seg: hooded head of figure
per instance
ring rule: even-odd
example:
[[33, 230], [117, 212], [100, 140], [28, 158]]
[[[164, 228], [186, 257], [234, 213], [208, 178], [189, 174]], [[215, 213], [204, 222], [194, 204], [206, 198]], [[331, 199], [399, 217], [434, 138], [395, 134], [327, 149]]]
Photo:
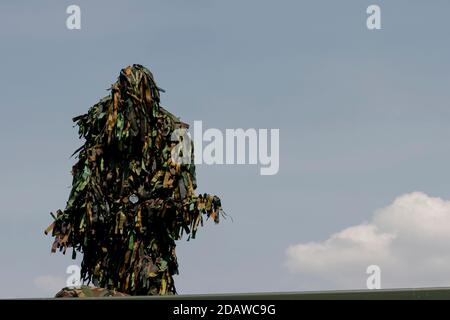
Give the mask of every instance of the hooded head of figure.
[[163, 92], [165, 91], [157, 86], [152, 73], [148, 69], [141, 65], [137, 64], [134, 64], [121, 70], [117, 84], [120, 89], [121, 98], [130, 97], [138, 102], [143, 101], [148, 105], [152, 104], [155, 101], [158, 105], [160, 101], [160, 91]]

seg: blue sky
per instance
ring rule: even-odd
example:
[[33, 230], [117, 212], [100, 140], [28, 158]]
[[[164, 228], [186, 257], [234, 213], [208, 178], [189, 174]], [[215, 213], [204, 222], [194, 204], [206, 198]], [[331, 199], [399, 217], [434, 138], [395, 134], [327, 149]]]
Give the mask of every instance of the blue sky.
[[[445, 275], [450, 267], [450, 259], [438, 260], [425, 254], [412, 257], [404, 252], [413, 249], [412, 245], [396, 246], [413, 238], [414, 233], [401, 233], [401, 225], [388, 219], [406, 214], [405, 222], [417, 217], [419, 222], [408, 230], [420, 233], [421, 219], [435, 221], [445, 227], [450, 213], [447, 208], [450, 154], [448, 146], [450, 55], [448, 16], [450, 5], [447, 1], [317, 1], [159, 1], [5, 1], [0, 4], [1, 75], [0, 162], [0, 297], [50, 296], [66, 276], [65, 268], [72, 263], [70, 257], [50, 253], [51, 238], [42, 233], [51, 220], [49, 212], [65, 206], [71, 181], [70, 170], [75, 159], [68, 158], [80, 144], [70, 118], [84, 112], [107, 93], [106, 89], [115, 81], [121, 68], [138, 62], [151, 69], [159, 85], [166, 90], [161, 103], [189, 124], [201, 119], [205, 128], [280, 128], [280, 170], [276, 176], [260, 176], [258, 166], [245, 165], [197, 166], [199, 191], [221, 195], [225, 209], [233, 218], [216, 226], [209, 223], [192, 242], [180, 241], [178, 248], [181, 275], [175, 278], [179, 293], [282, 291], [355, 288], [365, 287], [365, 263], [383, 264], [388, 286], [421, 286], [450, 284]], [[313, 243], [339, 253], [341, 243], [326, 241], [347, 228], [366, 224], [396, 237], [389, 245], [390, 259], [378, 252], [361, 262], [355, 263], [359, 238], [347, 248], [350, 253], [345, 261], [336, 260], [331, 252], [319, 272], [312, 272], [306, 258], [320, 262], [323, 256], [299, 250], [287, 252], [290, 246]], [[382, 8], [382, 30], [370, 31], [366, 28], [366, 8], [374, 2]], [[79, 4], [82, 14], [82, 30], [66, 29], [66, 6]], [[400, 267], [418, 260], [430, 262], [396, 283], [397, 274], [407, 271]], [[446, 238], [435, 238], [430, 234], [422, 243], [445, 243]], [[350, 270], [347, 281], [335, 281], [343, 271]], [[446, 257], [448, 250], [440, 245], [437, 257]], [[432, 272], [443, 277], [426, 277]], [[383, 220], [375, 218], [381, 209]], [[381, 239], [375, 231], [374, 243]]]

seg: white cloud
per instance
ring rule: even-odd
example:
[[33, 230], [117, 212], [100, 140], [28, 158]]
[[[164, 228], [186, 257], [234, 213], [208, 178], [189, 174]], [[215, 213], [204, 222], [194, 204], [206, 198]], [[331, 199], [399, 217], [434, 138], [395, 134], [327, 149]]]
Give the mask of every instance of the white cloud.
[[66, 286], [66, 279], [62, 277], [58, 276], [50, 275], [42, 275], [44, 276], [39, 276], [34, 279], [34, 284], [36, 288], [40, 290], [43, 294], [49, 297], [52, 297], [64, 287]]
[[432, 197], [420, 192], [415, 192], [397, 197], [392, 204], [376, 212], [371, 222], [350, 227], [330, 236], [327, 240], [320, 242], [314, 242], [292, 245], [286, 250], [287, 256], [286, 265], [291, 272], [327, 281], [329, 285], [336, 289], [365, 288], [367, 276], [366, 269], [369, 265], [378, 265], [381, 269], [381, 284], [383, 288], [398, 287], [450, 286], [450, 202], [439, 198]]

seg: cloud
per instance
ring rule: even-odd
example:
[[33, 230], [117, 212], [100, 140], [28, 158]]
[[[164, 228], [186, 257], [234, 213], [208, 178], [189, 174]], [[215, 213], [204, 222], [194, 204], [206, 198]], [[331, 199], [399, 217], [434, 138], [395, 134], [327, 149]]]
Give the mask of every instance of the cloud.
[[39, 276], [34, 279], [34, 284], [37, 289], [38, 289], [45, 295], [52, 297], [64, 287], [66, 286], [66, 282], [65, 278], [59, 276], [49, 275], [42, 275], [44, 276]]
[[420, 192], [414, 192], [397, 197], [392, 204], [380, 210], [376, 211], [371, 222], [350, 227], [332, 235], [326, 240], [322, 242], [303, 243], [291, 246], [286, 250], [287, 258], [285, 265], [293, 273], [320, 279], [327, 282], [329, 286], [338, 289], [365, 288], [367, 276], [366, 270], [369, 265], [378, 265], [381, 269], [381, 288], [405, 287], [450, 286], [450, 202], [440, 198], [432, 197]]

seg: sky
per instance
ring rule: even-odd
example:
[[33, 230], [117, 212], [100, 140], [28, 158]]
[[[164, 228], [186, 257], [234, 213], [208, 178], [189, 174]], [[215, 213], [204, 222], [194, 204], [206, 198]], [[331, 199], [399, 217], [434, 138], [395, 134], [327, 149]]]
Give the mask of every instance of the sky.
[[[448, 15], [450, 3], [444, 0], [424, 1], [412, 0], [382, 1], [348, 0], [268, 1], [204, 0], [182, 1], [2, 1], [0, 5], [0, 297], [51, 297], [65, 285], [67, 267], [81, 262], [63, 254], [50, 254], [52, 239], [42, 232], [53, 221], [49, 213], [65, 206], [71, 186], [72, 152], [82, 144], [70, 119], [84, 112], [106, 94], [122, 68], [137, 62], [151, 69], [159, 86], [165, 89], [161, 103], [188, 124], [201, 120], [205, 129], [261, 128], [279, 129], [279, 172], [265, 177], [256, 165], [197, 165], [198, 192], [217, 193], [229, 218], [216, 225], [208, 222], [193, 241], [179, 240], [177, 250], [181, 273], [174, 278], [179, 294], [366, 289], [367, 267], [376, 264], [381, 270], [381, 288], [450, 286], [450, 190], [449, 105], [450, 55]], [[66, 8], [73, 3], [81, 8], [81, 30], [66, 29]], [[381, 30], [368, 30], [366, 8], [373, 3], [381, 6]]]

